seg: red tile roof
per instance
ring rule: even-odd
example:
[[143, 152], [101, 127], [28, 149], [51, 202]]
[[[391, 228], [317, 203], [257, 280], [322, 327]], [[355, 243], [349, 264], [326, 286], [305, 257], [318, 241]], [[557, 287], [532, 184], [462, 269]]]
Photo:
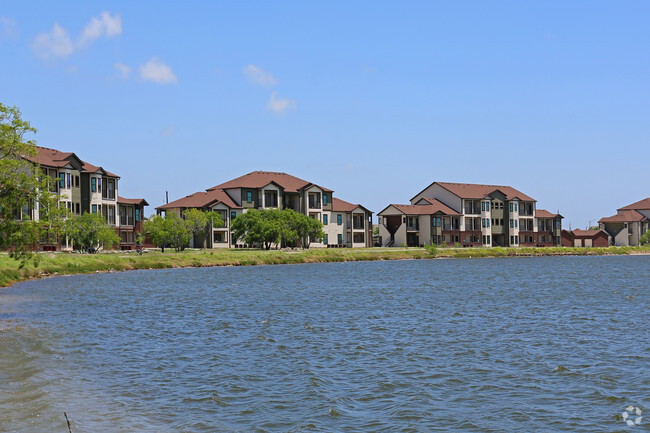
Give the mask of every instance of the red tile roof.
[[633, 210], [646, 210], [650, 209], [650, 198], [645, 198], [647, 199], [644, 199], [629, 205], [622, 208], [618, 209], [618, 211]]
[[647, 218], [635, 210], [624, 210], [626, 211], [621, 211], [617, 214], [610, 217], [606, 217], [599, 220], [599, 223], [617, 223], [632, 222], [643, 221]]
[[149, 205], [146, 201], [145, 199], [141, 198], [131, 199], [118, 196], [118, 198], [117, 202], [120, 204], [124, 204], [141, 205], [147, 206]]
[[223, 203], [230, 208], [240, 208], [230, 197], [226, 192], [220, 189], [215, 190], [210, 190], [195, 193], [155, 208], [158, 210], [163, 210], [177, 208], [201, 208], [219, 203]]
[[461, 198], [472, 199], [482, 199], [497, 190], [503, 192], [506, 196], [507, 201], [516, 198], [525, 201], [537, 201], [510, 186], [492, 185], [472, 184], [440, 182], [434, 182], [412, 198], [414, 198], [428, 188], [434, 184], [439, 185]]
[[[445, 215], [459, 216], [460, 214], [442, 203], [440, 200], [427, 198], [425, 200], [431, 204], [424, 205], [415, 205], [393, 204], [388, 206], [392, 206], [404, 214], [409, 215], [432, 215], [439, 212]], [[381, 215], [388, 207], [382, 211], [377, 215]]]
[[[283, 172], [255, 171], [218, 185], [208, 189], [208, 191], [219, 189], [244, 188], [261, 188], [273, 182], [279, 185], [287, 192], [297, 192], [301, 189], [308, 186], [318, 186], [309, 182]], [[319, 186], [323, 190], [327, 192], [333, 191]]]

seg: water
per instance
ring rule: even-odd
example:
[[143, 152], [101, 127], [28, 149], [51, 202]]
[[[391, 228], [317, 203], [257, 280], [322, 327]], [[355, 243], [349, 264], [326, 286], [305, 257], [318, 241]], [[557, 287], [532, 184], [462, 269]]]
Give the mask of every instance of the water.
[[73, 432], [406, 432], [455, 431], [483, 432], [578, 431], [593, 432], [648, 431], [649, 421], [628, 428], [621, 415], [628, 405], [641, 408], [650, 419], [650, 344], [648, 339], [650, 256], [585, 257], [437, 260], [161, 270], [64, 277], [21, 283], [0, 292], [0, 432], [68, 432], [63, 412], [69, 415]]

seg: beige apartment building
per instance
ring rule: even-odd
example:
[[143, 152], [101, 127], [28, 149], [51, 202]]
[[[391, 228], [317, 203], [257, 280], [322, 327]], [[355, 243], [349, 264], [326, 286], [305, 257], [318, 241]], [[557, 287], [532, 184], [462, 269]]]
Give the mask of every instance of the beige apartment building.
[[291, 209], [309, 216], [323, 223], [325, 238], [322, 242], [311, 242], [309, 247], [372, 247], [372, 213], [361, 205], [349, 203], [334, 197], [332, 190], [285, 173], [265, 171], [255, 171], [210, 188], [205, 191], [195, 193], [155, 208], [158, 213], [174, 212], [180, 216], [185, 209], [194, 208], [206, 211], [213, 210], [220, 213], [225, 227], [212, 229], [212, 236], [208, 239], [193, 238], [191, 246], [206, 246], [210, 248], [221, 248], [244, 247], [242, 243], [234, 239], [230, 230], [233, 219], [250, 209]]
[[603, 218], [599, 220], [599, 227], [610, 235], [610, 244], [617, 246], [638, 246], [640, 239], [650, 228], [650, 198], [646, 198], [617, 210], [617, 214], [612, 216]]
[[[119, 176], [99, 166], [96, 166], [82, 160], [74, 153], [44, 147], [36, 146], [37, 155], [25, 158], [40, 166], [42, 174], [50, 179], [50, 191], [58, 195], [61, 206], [67, 208], [71, 215], [80, 215], [85, 212], [102, 214], [109, 225], [115, 228], [116, 232], [122, 239], [120, 249], [131, 249], [135, 247], [135, 236], [142, 231], [142, 221], [144, 217], [144, 207], [148, 205], [144, 199], [127, 199], [118, 197], [118, 186]], [[65, 239], [45, 239], [41, 247], [47, 250], [72, 249]], [[22, 210], [20, 218], [39, 220], [39, 204], [35, 203], [31, 208]]]
[[538, 209], [536, 200], [509, 186], [438, 182], [434, 182], [410, 199], [411, 204], [391, 204], [378, 214], [379, 233], [382, 246], [421, 246], [429, 244], [439, 245], [479, 247], [506, 246], [561, 246], [561, 215]]

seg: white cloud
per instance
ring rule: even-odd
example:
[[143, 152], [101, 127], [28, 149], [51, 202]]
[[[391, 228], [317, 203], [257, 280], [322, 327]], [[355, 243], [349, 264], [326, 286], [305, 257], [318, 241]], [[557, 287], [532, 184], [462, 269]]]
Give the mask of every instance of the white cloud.
[[144, 64], [139, 67], [140, 77], [145, 80], [152, 81], [162, 84], [168, 84], [177, 82], [177, 78], [170, 67], [161, 62], [160, 60], [154, 57]]
[[87, 23], [79, 39], [78, 44], [81, 47], [92, 44], [95, 40], [103, 36], [109, 38], [118, 35], [122, 33], [122, 24], [120, 15], [111, 16], [110, 12], [105, 11], [100, 14], [100, 18], [94, 17]]
[[271, 87], [276, 85], [279, 83], [271, 74], [256, 66], [251, 64], [243, 68], [243, 72], [249, 80], [255, 83], [265, 87]]
[[122, 63], [116, 63], [115, 65], [114, 63], [114, 68], [119, 74], [122, 78], [127, 79], [129, 76], [132, 70], [132, 68]]
[[297, 104], [295, 100], [291, 99], [276, 99], [277, 92], [273, 92], [266, 106], [267, 110], [275, 112], [276, 114], [283, 115], [289, 110], [295, 110]]
[[18, 26], [16, 21], [10, 18], [5, 17], [0, 15], [0, 39], [7, 37], [8, 38], [16, 38], [18, 35]]
[[49, 33], [42, 33], [37, 35], [32, 45], [32, 48], [38, 56], [46, 60], [54, 57], [65, 58], [74, 52], [73, 44], [67, 31], [56, 22]]

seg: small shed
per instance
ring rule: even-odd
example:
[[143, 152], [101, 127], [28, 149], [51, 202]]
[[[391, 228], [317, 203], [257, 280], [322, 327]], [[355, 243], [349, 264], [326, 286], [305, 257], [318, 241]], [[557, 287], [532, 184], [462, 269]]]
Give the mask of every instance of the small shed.
[[562, 246], [569, 247], [609, 247], [609, 236], [604, 230], [586, 230], [576, 229], [571, 231], [566, 230], [562, 230]]

